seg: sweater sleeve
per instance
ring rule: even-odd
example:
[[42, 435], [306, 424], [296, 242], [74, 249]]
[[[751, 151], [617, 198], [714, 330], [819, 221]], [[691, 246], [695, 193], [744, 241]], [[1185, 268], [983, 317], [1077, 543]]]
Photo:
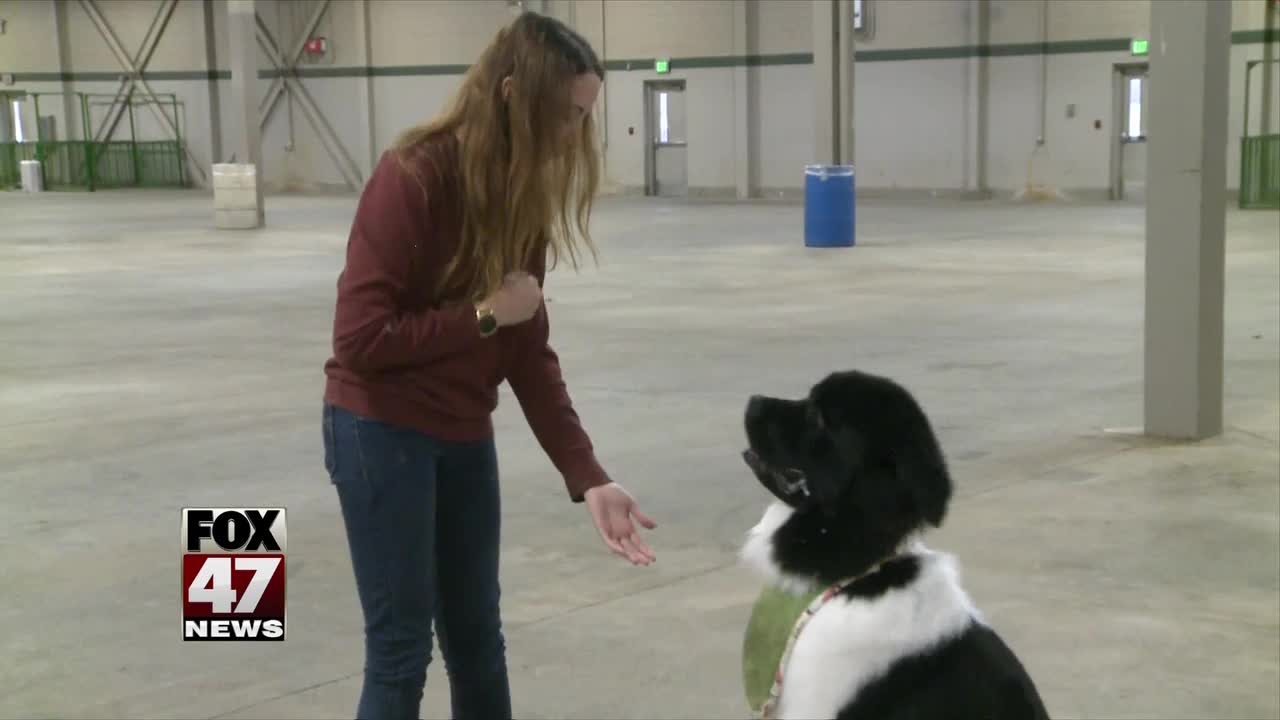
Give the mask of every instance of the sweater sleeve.
[[335, 360], [355, 372], [378, 372], [397, 366], [417, 364], [460, 350], [481, 339], [477, 329], [474, 308], [466, 304], [448, 308], [405, 311], [399, 304], [409, 286], [414, 257], [422, 254], [419, 244], [433, 242], [428, 196], [434, 178], [428, 175], [420, 182], [406, 171], [393, 155], [384, 154], [361, 196], [347, 245], [346, 264], [338, 279], [333, 341]]
[[545, 302], [533, 318], [523, 326], [518, 326], [520, 337], [520, 353], [508, 370], [507, 379], [537, 440], [563, 478], [571, 501], [582, 502], [588, 489], [612, 482], [595, 457], [593, 446], [574, 409], [563, 379], [558, 357], [549, 343], [549, 320]]

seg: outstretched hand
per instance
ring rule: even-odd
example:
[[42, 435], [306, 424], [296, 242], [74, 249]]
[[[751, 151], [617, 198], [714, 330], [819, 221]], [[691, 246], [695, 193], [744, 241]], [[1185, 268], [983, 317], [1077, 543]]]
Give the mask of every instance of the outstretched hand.
[[656, 523], [640, 511], [634, 498], [618, 484], [610, 483], [587, 490], [584, 498], [596, 527], [606, 545], [616, 554], [629, 560], [636, 565], [648, 565], [657, 560], [655, 554], [639, 536], [638, 531], [632, 521], [632, 515], [641, 526], [647, 529], [655, 529]]

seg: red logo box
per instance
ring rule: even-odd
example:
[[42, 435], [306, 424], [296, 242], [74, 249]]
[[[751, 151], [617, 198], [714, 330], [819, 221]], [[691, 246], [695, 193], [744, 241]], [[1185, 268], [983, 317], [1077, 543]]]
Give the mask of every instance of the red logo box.
[[281, 641], [285, 640], [286, 552], [287, 530], [284, 508], [183, 508], [181, 533], [182, 619], [184, 641]]

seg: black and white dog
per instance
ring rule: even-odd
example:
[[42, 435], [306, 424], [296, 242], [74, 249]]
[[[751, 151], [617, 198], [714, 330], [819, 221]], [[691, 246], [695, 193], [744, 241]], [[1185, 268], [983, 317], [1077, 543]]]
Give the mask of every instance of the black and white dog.
[[773, 713], [780, 718], [1020, 720], [1049, 718], [1036, 687], [1016, 655], [985, 622], [962, 587], [953, 557], [927, 549], [918, 536], [942, 523], [953, 490], [948, 468], [928, 418], [910, 393], [892, 380], [858, 371], [833, 373], [814, 386], [806, 399], [751, 398], [744, 417], [749, 447], [743, 457], [760, 482], [776, 497], [741, 548], [744, 561], [773, 584], [800, 595], [829, 587], [839, 589], [815, 612], [795, 639]]

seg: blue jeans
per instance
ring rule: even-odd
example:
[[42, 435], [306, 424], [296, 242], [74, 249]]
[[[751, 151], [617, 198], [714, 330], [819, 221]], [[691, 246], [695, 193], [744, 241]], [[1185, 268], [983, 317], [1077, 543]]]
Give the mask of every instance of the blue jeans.
[[499, 605], [499, 557], [500, 511], [497, 459], [493, 439], [470, 443], [443, 442], [418, 432], [361, 417], [326, 403], [323, 414], [325, 463], [341, 506], [356, 583], [365, 623], [365, 669], [357, 716], [360, 720], [417, 720], [432, 650], [433, 619], [450, 684], [453, 717], [459, 720], [509, 720], [512, 712]]

